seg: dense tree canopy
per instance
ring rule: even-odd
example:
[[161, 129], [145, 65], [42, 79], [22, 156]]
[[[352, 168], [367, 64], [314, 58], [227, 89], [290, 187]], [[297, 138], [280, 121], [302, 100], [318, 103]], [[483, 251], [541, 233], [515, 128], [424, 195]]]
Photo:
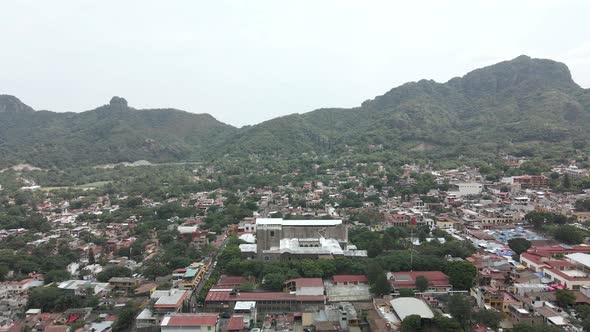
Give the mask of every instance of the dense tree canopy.
[[513, 238], [509, 240], [508, 241], [508, 245], [513, 252], [517, 255], [519, 255], [527, 250], [531, 247], [532, 243], [524, 238]]

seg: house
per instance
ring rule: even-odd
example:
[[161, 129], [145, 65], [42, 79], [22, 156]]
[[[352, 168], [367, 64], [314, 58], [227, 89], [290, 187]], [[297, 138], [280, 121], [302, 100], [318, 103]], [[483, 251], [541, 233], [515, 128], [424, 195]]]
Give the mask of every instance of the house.
[[65, 291], [77, 296], [92, 295], [105, 295], [109, 293], [112, 287], [107, 283], [94, 282], [87, 280], [68, 280], [61, 282], [58, 286], [58, 288], [65, 290]]
[[18, 281], [8, 281], [0, 283], [0, 293], [18, 294], [23, 293], [27, 291], [31, 288], [41, 286], [44, 284], [43, 280], [39, 280], [35, 278], [28, 278]]
[[323, 295], [325, 291], [323, 281], [321, 278], [299, 278], [297, 279], [291, 279], [284, 282], [285, 287], [288, 291], [293, 292], [298, 295]]
[[493, 309], [508, 315], [510, 314], [510, 307], [519, 303], [511, 294], [506, 291], [497, 289], [493, 287], [487, 286], [473, 287], [470, 294], [475, 298], [477, 303], [479, 307], [484, 308], [488, 310]]
[[452, 288], [448, 276], [442, 272], [438, 271], [409, 271], [405, 272], [388, 272], [387, 275], [389, 281], [392, 286], [394, 291], [398, 291], [401, 289], [409, 289], [416, 290], [416, 278], [423, 275], [428, 281], [429, 287], [426, 292], [449, 292]]
[[340, 302], [324, 306], [320, 309], [312, 313], [304, 313], [302, 319], [304, 324], [309, 324], [310, 318], [304, 317], [307, 315], [313, 315], [313, 324], [316, 328], [316, 332], [318, 330], [318, 326], [325, 331], [331, 331], [334, 327], [338, 331], [342, 332], [345, 331], [360, 331], [359, 324], [360, 320], [356, 310], [352, 303], [348, 302]]
[[169, 290], [155, 291], [151, 296], [152, 299], [156, 299], [153, 309], [155, 314], [166, 314], [177, 313], [181, 311], [183, 305], [189, 297], [190, 292], [188, 290], [173, 289]]
[[152, 293], [157, 289], [158, 285], [159, 284], [151, 282], [149, 283], [145, 283], [141, 285], [134, 290], [134, 294], [137, 295], [146, 295], [151, 296]]
[[349, 285], [356, 285], [363, 284], [367, 285], [368, 284], [368, 280], [366, 276], [364, 275], [334, 275], [333, 278], [334, 285], [338, 286]]
[[141, 280], [139, 279], [128, 277], [113, 277], [109, 279], [109, 284], [114, 288], [112, 289], [118, 290], [129, 291], [139, 286]]
[[161, 332], [214, 332], [218, 329], [218, 314], [179, 314], [175, 315], [164, 316], [160, 325]]
[[572, 211], [572, 216], [575, 217], [578, 222], [583, 222], [590, 221], [590, 212], [586, 211], [574, 211], [573, 213]]
[[535, 315], [530, 311], [516, 305], [512, 304], [509, 308], [510, 316], [511, 320], [516, 324], [525, 324], [529, 326], [539, 326], [543, 324], [543, 320], [539, 315]]
[[253, 280], [245, 277], [239, 276], [233, 276], [221, 275], [217, 283], [217, 285], [221, 286], [225, 286], [227, 288], [239, 288], [242, 284], [250, 282], [253, 282]]
[[256, 301], [236, 301], [234, 307], [234, 314], [240, 315], [243, 319], [245, 325], [249, 325], [250, 321], [257, 321], [257, 316]]
[[140, 329], [141, 328], [146, 328], [153, 327], [157, 326], [158, 321], [157, 317], [155, 317], [150, 309], [147, 308], [142, 310], [136, 318], [136, 328]]

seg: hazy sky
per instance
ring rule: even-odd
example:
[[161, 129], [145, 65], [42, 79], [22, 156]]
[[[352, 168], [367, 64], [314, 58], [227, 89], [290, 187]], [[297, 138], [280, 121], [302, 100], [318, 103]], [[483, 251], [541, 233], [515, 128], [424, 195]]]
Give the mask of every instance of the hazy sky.
[[58, 1], [3, 0], [0, 6], [0, 94], [12, 94], [36, 109], [80, 112], [105, 104], [115, 95], [125, 97], [134, 108], [171, 107], [198, 113], [209, 113], [224, 122], [239, 126], [256, 123], [286, 114], [307, 112], [320, 107], [352, 107], [403, 83], [425, 78], [443, 82], [479, 67], [525, 54], [535, 57], [551, 58], [567, 64], [579, 85], [590, 88], [590, 1], [404, 1], [305, 1], [145, 1]]

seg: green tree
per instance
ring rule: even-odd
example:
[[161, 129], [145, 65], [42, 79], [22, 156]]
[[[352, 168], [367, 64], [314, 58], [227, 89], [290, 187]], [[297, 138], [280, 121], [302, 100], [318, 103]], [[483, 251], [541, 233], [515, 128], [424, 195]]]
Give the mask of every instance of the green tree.
[[96, 263], [93, 248], [89, 248], [88, 257], [89, 265], [94, 265]]
[[369, 284], [373, 284], [376, 280], [379, 275], [383, 273], [383, 268], [378, 262], [374, 261], [370, 261], [367, 268], [367, 277]]
[[270, 273], [266, 275], [265, 274], [262, 285], [264, 289], [274, 291], [281, 291], [284, 287], [283, 283], [287, 280], [287, 276], [281, 273]]
[[69, 272], [68, 272], [64, 270], [59, 270], [55, 269], [57, 270], [51, 270], [44, 274], [44, 280], [45, 284], [49, 284], [53, 282], [57, 282], [67, 280], [71, 277]]
[[450, 296], [449, 301], [447, 305], [447, 309], [451, 316], [458, 321], [463, 328], [466, 329], [470, 326], [471, 316], [471, 305], [470, 301], [468, 297], [461, 294], [454, 294]]
[[419, 275], [421, 276], [417, 276], [415, 281], [416, 287], [419, 292], [425, 292], [429, 287], [429, 281], [425, 276]]
[[519, 255], [529, 249], [532, 245], [530, 241], [524, 238], [513, 238], [509, 240], [508, 239], [508, 244], [511, 250], [517, 255]]
[[377, 276], [374, 284], [371, 285], [371, 291], [374, 295], [379, 296], [381, 296], [386, 295], [391, 293], [391, 285], [387, 279], [385, 272], [383, 272]]
[[582, 242], [584, 237], [581, 230], [574, 226], [568, 225], [564, 225], [556, 228], [553, 234], [556, 239], [563, 242], [567, 244], [578, 244]]
[[6, 275], [9, 273], [10, 269], [8, 266], [4, 265], [0, 265], [0, 281], [5, 281]]
[[421, 329], [421, 319], [420, 315], [408, 315], [402, 322], [401, 327], [401, 331], [404, 332], [409, 332], [420, 331]]
[[415, 294], [413, 290], [408, 288], [401, 288], [403, 289], [399, 289], [399, 297], [415, 297]]
[[578, 211], [590, 211], [590, 199], [580, 199], [575, 202], [575, 209]]
[[563, 178], [562, 186], [566, 189], [570, 189], [572, 186], [572, 184], [570, 176], [567, 174], [565, 174]]
[[125, 267], [119, 266], [113, 266], [107, 268], [103, 271], [97, 274], [97, 280], [101, 282], [107, 282], [113, 277], [129, 277], [132, 275], [132, 271], [129, 269]]
[[65, 291], [54, 286], [49, 287], [37, 287], [29, 291], [29, 295], [27, 303], [27, 308], [38, 308], [45, 312], [62, 311], [71, 308], [81, 306], [80, 298], [71, 294], [67, 294]]
[[304, 259], [306, 260], [301, 261], [301, 270], [305, 278], [315, 278], [322, 277], [323, 272], [321, 268], [318, 263], [320, 261], [316, 260]]
[[143, 274], [146, 278], [153, 279], [167, 275], [172, 271], [163, 264], [161, 264], [157, 262], [150, 262], [150, 263], [144, 266], [142, 274]]
[[256, 284], [252, 282], [244, 282], [246, 283], [242, 283], [239, 288], [241, 292], [253, 292], [256, 288]]
[[581, 324], [584, 329], [590, 331], [590, 305], [584, 304], [576, 306], [575, 310], [577, 318], [581, 321]]
[[474, 284], [475, 279], [477, 274], [476, 268], [470, 263], [466, 261], [453, 261], [448, 263], [446, 273], [449, 277], [450, 282], [455, 290], [469, 290]]
[[554, 214], [546, 212], [536, 211], [531, 211], [525, 215], [525, 220], [532, 224], [536, 230], [541, 230], [543, 226], [544, 225], [548, 223], [553, 223], [552, 222], [554, 218]]
[[113, 325], [113, 331], [116, 332], [127, 331], [132, 325], [136, 315], [138, 311], [131, 303], [127, 303], [127, 305], [122, 309], [117, 318], [117, 319]]
[[440, 313], [436, 312], [434, 317], [433, 320], [433, 324], [442, 332], [456, 332], [461, 330], [462, 328], [459, 322], [453, 318], [449, 318], [440, 314]]
[[486, 310], [482, 309], [482, 310], [476, 312], [472, 314], [472, 318], [474, 322], [484, 325], [495, 330], [498, 329], [499, 325], [503, 318], [502, 313], [494, 310]]
[[560, 307], [566, 308], [575, 304], [576, 300], [576, 297], [574, 293], [568, 290], [564, 289], [560, 289], [555, 292], [556, 303], [557, 302]]

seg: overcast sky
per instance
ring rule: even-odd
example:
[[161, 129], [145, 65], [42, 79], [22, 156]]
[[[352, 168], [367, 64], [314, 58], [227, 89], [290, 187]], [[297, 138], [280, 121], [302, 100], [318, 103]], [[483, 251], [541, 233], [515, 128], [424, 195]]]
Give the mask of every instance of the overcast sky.
[[279, 1], [275, 0], [263, 1], [104, 1], [45, 1], [3, 0], [0, 6], [0, 94], [13, 94], [35, 109], [81, 112], [105, 104], [115, 95], [122, 96], [135, 108], [171, 107], [197, 113], [209, 113], [224, 122], [238, 126], [257, 123], [282, 115], [307, 112], [322, 107], [353, 107], [400, 84], [425, 78], [443, 82], [479, 67], [514, 58], [521, 54], [558, 60], [568, 65], [576, 82], [586, 88], [590, 87], [590, 1], [406, 1], [406, 5], [395, 1]]

